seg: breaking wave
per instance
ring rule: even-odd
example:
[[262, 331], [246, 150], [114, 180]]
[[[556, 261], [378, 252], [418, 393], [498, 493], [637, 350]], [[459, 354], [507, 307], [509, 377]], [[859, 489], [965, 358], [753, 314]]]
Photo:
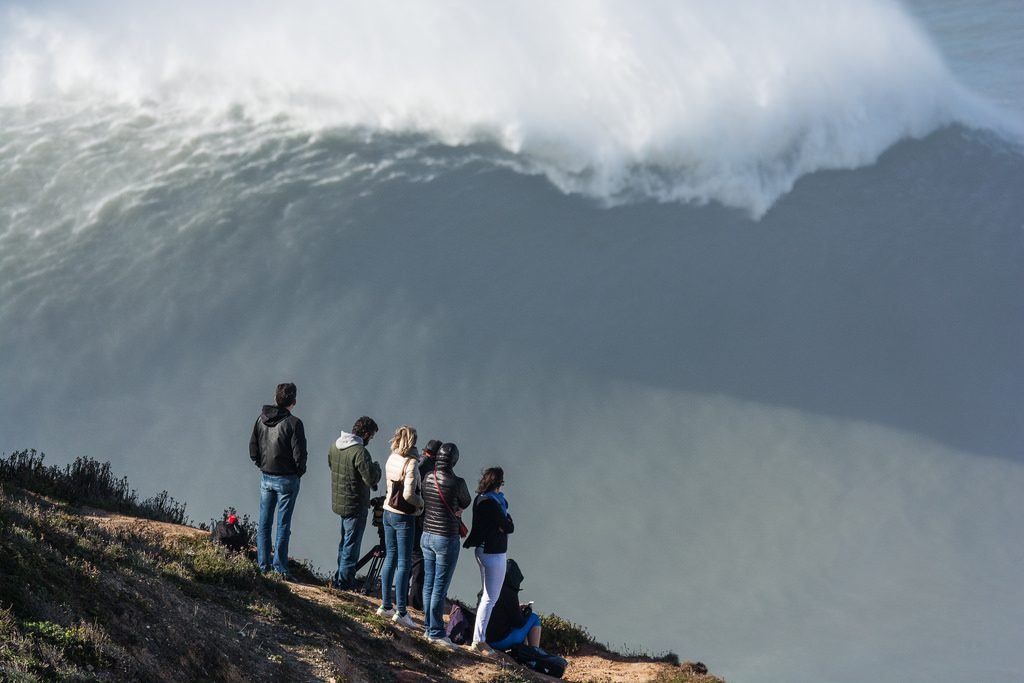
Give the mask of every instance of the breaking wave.
[[543, 174], [563, 191], [581, 193], [612, 204], [651, 197], [661, 201], [718, 202], [761, 215], [803, 175], [821, 169], [853, 168], [874, 162], [883, 151], [903, 138], [923, 136], [953, 122], [978, 127], [994, 125], [995, 115], [956, 83], [923, 31], [901, 7], [887, 0], [670, 2], [532, 2], [498, 5], [457, 1], [442, 3], [329, 3], [309, 1], [288, 4], [227, 2], [213, 8], [197, 3], [103, 3], [86, 10], [72, 5], [46, 10], [26, 5], [0, 8], [0, 107], [58, 104], [63, 108], [113, 103], [216, 126], [227, 115], [260, 121], [282, 120], [302, 130], [338, 128], [427, 135], [449, 145], [492, 143], [509, 152], [518, 171]]

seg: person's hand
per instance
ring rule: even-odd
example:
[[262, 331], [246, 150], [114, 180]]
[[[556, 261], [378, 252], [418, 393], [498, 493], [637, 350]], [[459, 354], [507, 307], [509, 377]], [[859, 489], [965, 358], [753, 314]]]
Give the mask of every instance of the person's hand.
[[457, 518], [461, 518], [463, 511], [464, 510], [460, 509], [457, 508], [454, 513]]

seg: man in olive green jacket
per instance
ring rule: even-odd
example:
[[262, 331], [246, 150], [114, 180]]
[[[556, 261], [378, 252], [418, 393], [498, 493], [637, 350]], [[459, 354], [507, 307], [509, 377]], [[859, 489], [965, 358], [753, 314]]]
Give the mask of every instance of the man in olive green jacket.
[[347, 589], [354, 587], [355, 567], [358, 559], [369, 506], [370, 488], [376, 490], [381, 477], [381, 467], [371, 459], [366, 446], [378, 430], [377, 424], [370, 417], [362, 416], [355, 422], [351, 433], [342, 431], [340, 437], [331, 445], [328, 456], [331, 475], [333, 511], [341, 517], [341, 539], [339, 544], [338, 569], [332, 583], [336, 588]]

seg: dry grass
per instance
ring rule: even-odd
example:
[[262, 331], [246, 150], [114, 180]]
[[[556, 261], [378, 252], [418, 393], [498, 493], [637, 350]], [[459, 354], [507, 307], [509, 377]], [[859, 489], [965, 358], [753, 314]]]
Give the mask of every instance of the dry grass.
[[[231, 553], [210, 542], [207, 532], [161, 520], [167, 515], [153, 514], [149, 519], [75, 507], [83, 500], [102, 498], [107, 510], [136, 504], [127, 483], [110, 475], [109, 466], [81, 466], [64, 472], [42, 466], [42, 457], [27, 453], [0, 461], [0, 658], [0, 681], [286, 680], [383, 681], [536, 681], [539, 677], [508, 660], [497, 662], [432, 646], [418, 635], [374, 615], [375, 601], [360, 595], [330, 590], [308, 565], [295, 565], [294, 572], [304, 580], [297, 585], [260, 574], [246, 553]], [[546, 647], [571, 655], [567, 680], [638, 681], [718, 681], [710, 677], [694, 677], [673, 664], [619, 656], [602, 649], [584, 628], [553, 615], [544, 618]], [[50, 498], [88, 470], [94, 483], [88, 496], [73, 495], [75, 504]], [[44, 494], [23, 489], [25, 481]]]

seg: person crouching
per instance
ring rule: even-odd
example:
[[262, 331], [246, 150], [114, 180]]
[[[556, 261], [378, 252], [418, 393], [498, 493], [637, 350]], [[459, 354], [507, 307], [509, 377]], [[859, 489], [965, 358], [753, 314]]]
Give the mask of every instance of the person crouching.
[[486, 631], [486, 642], [496, 650], [509, 650], [515, 645], [524, 643], [539, 648], [541, 636], [541, 622], [539, 616], [533, 612], [532, 603], [523, 605], [519, 603], [518, 598], [524, 576], [514, 559], [507, 559], [505, 576], [501, 591], [488, 620]]

